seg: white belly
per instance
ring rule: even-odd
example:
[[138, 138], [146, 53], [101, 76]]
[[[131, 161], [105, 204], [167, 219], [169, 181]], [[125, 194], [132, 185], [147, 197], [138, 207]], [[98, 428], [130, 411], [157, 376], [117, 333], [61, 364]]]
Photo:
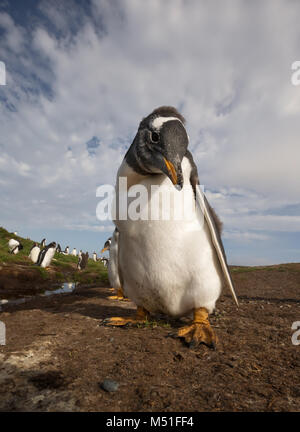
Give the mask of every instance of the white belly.
[[31, 251], [29, 255], [29, 258], [34, 262], [32, 263], [36, 263], [37, 262], [40, 250], [40, 248], [38, 247], [34, 247]]
[[9, 248], [10, 252], [20, 243], [18, 241], [14, 239], [10, 239], [8, 243]]
[[[202, 224], [199, 211], [189, 220], [180, 220], [132, 221], [128, 220], [122, 221], [117, 220], [116, 224], [120, 231], [119, 252], [119, 259], [124, 283], [123, 287], [126, 295], [134, 301], [137, 305], [145, 307], [149, 312], [160, 312], [175, 316], [181, 316], [191, 312], [194, 308], [205, 307], [211, 312], [215, 308], [215, 303], [220, 294], [222, 284], [218, 262], [211, 244], [210, 237], [207, 226]], [[153, 177], [144, 179], [141, 183], [150, 186], [155, 181], [159, 184], [168, 187], [175, 200], [181, 199], [180, 194], [166, 177], [161, 176]], [[194, 203], [193, 191], [190, 186], [187, 205]], [[184, 181], [189, 185], [189, 178]]]
[[119, 233], [114, 233], [111, 242], [109, 253], [108, 272], [108, 276], [111, 287], [115, 288], [117, 290], [121, 288], [121, 284], [119, 276], [118, 261], [118, 243]]
[[40, 266], [44, 268], [49, 266], [55, 253], [55, 248], [52, 248], [47, 251], [43, 260]]

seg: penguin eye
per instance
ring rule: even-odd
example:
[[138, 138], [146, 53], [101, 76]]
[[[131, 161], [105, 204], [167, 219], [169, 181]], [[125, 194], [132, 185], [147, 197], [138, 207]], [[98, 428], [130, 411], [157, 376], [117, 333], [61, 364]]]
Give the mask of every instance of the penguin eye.
[[158, 143], [159, 141], [159, 137], [158, 133], [157, 133], [153, 131], [150, 134], [150, 138], [153, 143]]

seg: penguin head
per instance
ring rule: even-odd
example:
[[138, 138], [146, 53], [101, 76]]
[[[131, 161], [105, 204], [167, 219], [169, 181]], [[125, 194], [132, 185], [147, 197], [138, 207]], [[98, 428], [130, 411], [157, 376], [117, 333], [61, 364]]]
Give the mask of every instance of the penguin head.
[[183, 178], [181, 164], [183, 158], [187, 152], [188, 142], [188, 137], [184, 125], [185, 121], [181, 114], [173, 107], [164, 106], [154, 110], [153, 112], [143, 119], [139, 126], [139, 128], [134, 140], [125, 157], [126, 162], [138, 173], [144, 175], [164, 173], [172, 182], [176, 186], [181, 189], [183, 185]]
[[111, 243], [111, 238], [112, 240], [111, 236], [105, 243], [103, 249], [102, 248], [101, 253], [103, 253], [108, 250], [110, 249]]

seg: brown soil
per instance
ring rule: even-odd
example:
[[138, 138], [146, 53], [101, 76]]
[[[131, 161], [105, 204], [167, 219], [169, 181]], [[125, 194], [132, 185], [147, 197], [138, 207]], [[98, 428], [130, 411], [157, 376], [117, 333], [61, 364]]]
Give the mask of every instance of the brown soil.
[[[0, 411], [282, 411], [300, 411], [300, 388], [298, 380], [300, 369], [300, 347], [292, 344], [292, 322], [300, 320], [300, 263], [262, 268], [257, 270], [233, 268], [232, 273], [240, 303], [238, 310], [225, 288], [217, 304], [217, 309], [210, 319], [219, 339], [217, 350], [212, 350], [203, 345], [196, 349], [187, 348], [180, 340], [169, 336], [183, 323], [156, 316], [147, 326], [124, 328], [112, 328], [100, 325], [102, 319], [113, 316], [129, 316], [134, 310], [133, 303], [108, 300], [110, 293], [107, 287], [81, 287], [71, 294], [34, 299], [22, 305], [3, 307], [0, 318], [6, 325], [6, 345], [0, 347]], [[118, 390], [112, 393], [105, 392], [100, 385], [105, 378], [112, 379], [120, 384]]]

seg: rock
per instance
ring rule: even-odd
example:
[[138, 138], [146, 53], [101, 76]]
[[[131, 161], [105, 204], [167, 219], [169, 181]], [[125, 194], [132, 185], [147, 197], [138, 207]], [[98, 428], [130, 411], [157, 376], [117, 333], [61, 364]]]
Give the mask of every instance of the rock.
[[117, 391], [119, 387], [119, 383], [118, 383], [115, 381], [109, 379], [105, 379], [101, 384], [100, 382], [100, 387], [104, 390], [108, 392], [113, 392]]

